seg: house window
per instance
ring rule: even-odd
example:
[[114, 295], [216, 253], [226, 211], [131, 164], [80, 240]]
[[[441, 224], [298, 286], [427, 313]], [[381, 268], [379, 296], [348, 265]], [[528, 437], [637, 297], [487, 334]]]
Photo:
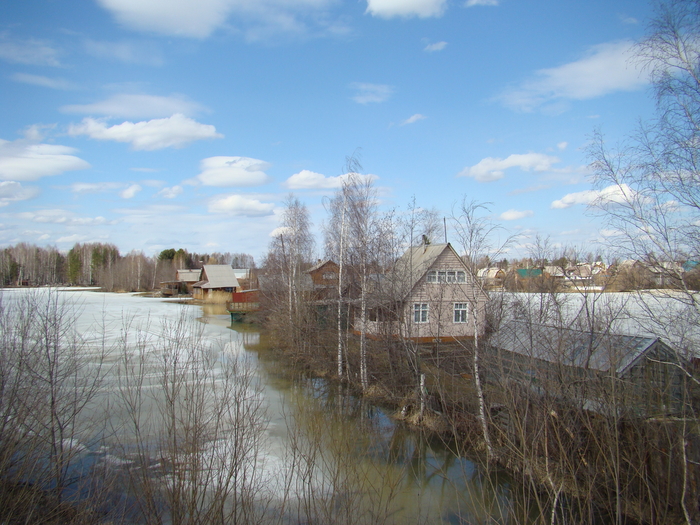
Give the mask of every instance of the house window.
[[337, 274], [336, 274], [332, 272], [327, 272], [322, 274], [322, 278], [325, 280], [333, 280], [337, 278]]
[[426, 273], [426, 282], [431, 283], [443, 283], [466, 282], [466, 272], [462, 271], [453, 270], [437, 271], [433, 270]]
[[468, 316], [468, 303], [454, 303], [454, 323], [466, 323]]
[[428, 303], [415, 303], [414, 306], [414, 323], [428, 323]]

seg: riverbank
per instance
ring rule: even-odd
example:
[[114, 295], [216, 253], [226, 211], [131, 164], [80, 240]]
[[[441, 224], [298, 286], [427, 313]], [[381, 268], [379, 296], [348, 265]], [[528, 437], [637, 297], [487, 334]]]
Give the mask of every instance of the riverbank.
[[[529, 490], [537, 501], [534, 506], [551, 514], [551, 518], [606, 523], [621, 520], [626, 523], [676, 523], [684, 521], [686, 515], [700, 515], [696, 496], [700, 472], [693, 464], [698, 460], [696, 449], [690, 454], [686, 443], [700, 443], [697, 421], [668, 418], [646, 418], [614, 411], [607, 414], [593, 411], [497, 375], [488, 359], [487, 345], [482, 341], [481, 371], [484, 391], [487, 426], [485, 434], [481, 425], [473, 371], [474, 349], [472, 342], [417, 346], [393, 339], [366, 342], [370, 384], [363, 390], [360, 374], [359, 337], [347, 334], [343, 340], [345, 354], [343, 378], [337, 376], [337, 332], [329, 328], [322, 330], [309, 324], [298, 328], [297, 337], [306, 337], [300, 346], [293, 343], [298, 340], [287, 331], [280, 331], [273, 321], [269, 335], [269, 344], [289, 366], [310, 376], [345, 385], [356, 395], [388, 408], [393, 418], [452, 443], [456, 451], [487, 465], [489, 458], [496, 466], [505, 468]], [[426, 377], [421, 395], [416, 370]]]

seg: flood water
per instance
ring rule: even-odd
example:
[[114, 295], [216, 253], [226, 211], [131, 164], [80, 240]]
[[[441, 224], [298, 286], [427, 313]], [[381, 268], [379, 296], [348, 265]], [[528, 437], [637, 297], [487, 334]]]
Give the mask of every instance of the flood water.
[[[49, 293], [70, 305], [76, 329], [83, 339], [78, 352], [89, 366], [80, 373], [99, 370], [102, 375], [98, 393], [78, 419], [70, 439], [72, 450], [80, 452], [73, 464], [105, 467], [131, 475], [138, 469], [139, 482], [112, 489], [120, 502], [138, 500], [134, 486], [164, 493], [153, 500], [165, 506], [176, 489], [189, 496], [196, 484], [213, 495], [223, 487], [234, 487], [221, 493], [239, 499], [249, 489], [255, 521], [282, 523], [523, 523], [522, 493], [501, 470], [484, 471], [478, 464], [454, 453], [449, 444], [395, 422], [386, 411], [340, 391], [338, 387], [317, 379], [299, 379], [288, 376], [263, 351], [260, 334], [249, 325], [232, 325], [228, 314], [221, 308], [179, 304], [154, 298], [68, 289]], [[47, 291], [6, 290], [2, 299], [4, 305], [17, 304], [24, 294]], [[165, 512], [159, 519], [164, 522], [183, 521]], [[201, 505], [209, 505], [213, 496], [197, 496]], [[221, 507], [230, 517], [236, 502]], [[230, 522], [251, 522], [239, 517]], [[143, 521], [134, 513], [133, 521]]]

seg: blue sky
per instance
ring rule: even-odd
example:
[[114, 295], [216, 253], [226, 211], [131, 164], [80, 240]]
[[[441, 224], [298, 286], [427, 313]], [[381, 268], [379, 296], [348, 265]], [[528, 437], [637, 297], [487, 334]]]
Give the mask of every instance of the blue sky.
[[414, 195], [419, 206], [438, 209], [445, 216], [462, 197], [490, 203], [493, 218], [519, 237], [510, 255], [524, 254], [537, 233], [558, 245], [591, 248], [609, 233], [585, 209], [594, 195], [587, 170], [586, 143], [598, 127], [614, 145], [654, 111], [645, 74], [630, 60], [629, 47], [644, 35], [652, 6], [641, 0], [536, 1], [516, 0], [109, 0], [24, 0], [5, 3], [0, 29], [0, 247], [25, 242], [67, 250], [77, 242], [110, 242], [126, 253], [135, 249], [151, 255], [171, 246], [199, 252], [248, 252], [260, 259], [279, 220], [282, 203], [290, 191], [307, 204], [317, 230], [325, 218], [323, 202], [340, 183], [346, 156], [358, 152], [365, 174], [374, 176], [383, 208], [404, 208]]

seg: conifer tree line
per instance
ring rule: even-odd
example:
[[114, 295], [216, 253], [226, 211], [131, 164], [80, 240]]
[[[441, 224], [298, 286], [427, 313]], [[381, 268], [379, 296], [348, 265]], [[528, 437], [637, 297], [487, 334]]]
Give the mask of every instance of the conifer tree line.
[[174, 280], [176, 269], [199, 269], [206, 264], [228, 264], [235, 268], [255, 268], [255, 261], [251, 255], [243, 253], [191, 253], [184, 249], [166, 249], [154, 256], [147, 256], [142, 251], [134, 250], [123, 256], [114, 244], [104, 243], [77, 243], [66, 254], [53, 247], [39, 247], [25, 242], [0, 250], [0, 285], [5, 286], [35, 286], [60, 285], [98, 286], [107, 291], [146, 291], [157, 289], [161, 282]]

